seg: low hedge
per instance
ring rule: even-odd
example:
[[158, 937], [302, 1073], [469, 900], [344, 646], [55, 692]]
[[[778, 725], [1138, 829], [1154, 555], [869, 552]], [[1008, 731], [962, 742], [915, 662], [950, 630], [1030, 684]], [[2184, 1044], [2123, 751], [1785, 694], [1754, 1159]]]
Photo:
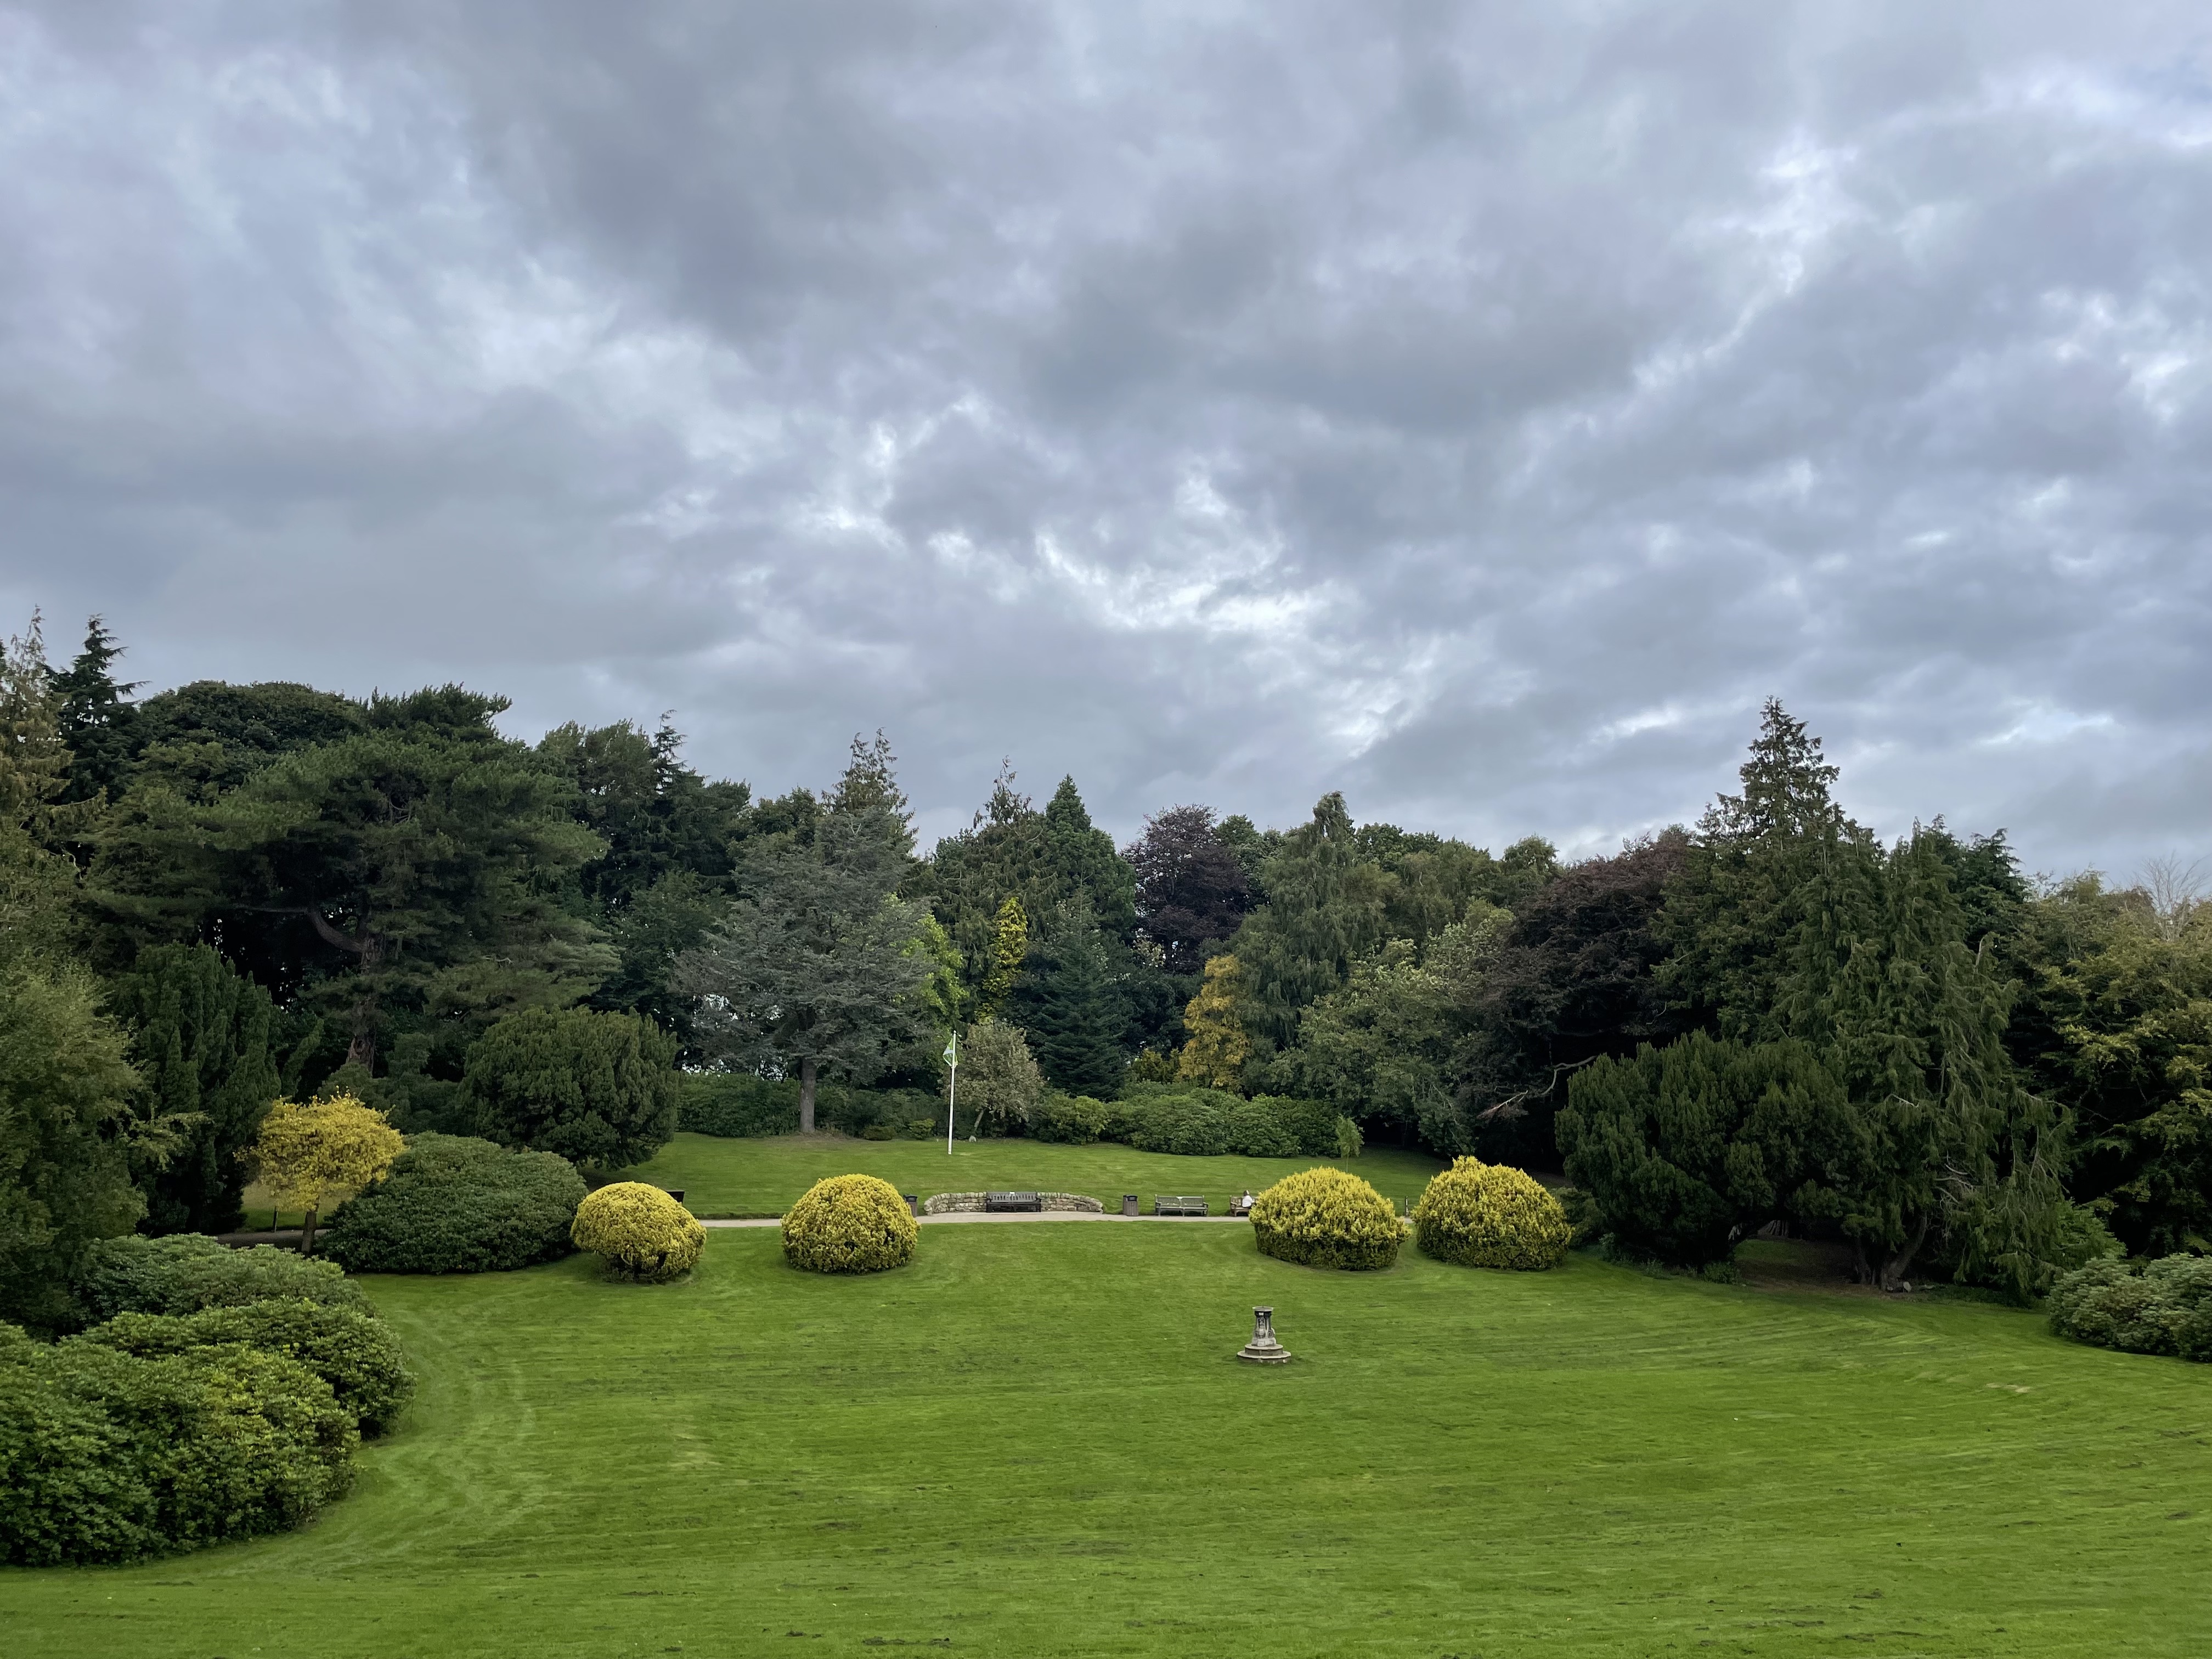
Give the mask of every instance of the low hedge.
[[151, 1359], [95, 1343], [27, 1344], [0, 1342], [0, 1557], [26, 1565], [118, 1562], [294, 1527], [349, 1486], [358, 1429], [326, 1382], [293, 1358], [229, 1344]]
[[1520, 1270], [1547, 1270], [1563, 1260], [1574, 1231], [1558, 1198], [1522, 1170], [1462, 1157], [1431, 1179], [1413, 1211], [1415, 1238], [1423, 1253], [1438, 1260], [1466, 1266]]
[[513, 1270], [564, 1257], [574, 1249], [570, 1235], [577, 1209], [588, 1189], [570, 1162], [553, 1153], [510, 1151], [486, 1139], [434, 1133], [416, 1134], [383, 1178], [340, 1206], [319, 1245], [325, 1255], [351, 1273], [459, 1273]]
[[1250, 1216], [1260, 1251], [1273, 1257], [1307, 1266], [1357, 1271], [1386, 1269], [1395, 1265], [1404, 1233], [1394, 1207], [1367, 1181], [1324, 1165], [1299, 1172], [1271, 1185], [1256, 1198]]
[[336, 1263], [264, 1245], [236, 1250], [208, 1236], [187, 1234], [156, 1238], [130, 1237], [100, 1241], [91, 1247], [76, 1286], [77, 1298], [90, 1323], [100, 1323], [125, 1311], [185, 1316], [210, 1307], [238, 1305], [272, 1299], [299, 1298], [322, 1304], [368, 1310], [368, 1298]]
[[600, 1255], [611, 1276], [636, 1283], [661, 1283], [680, 1277], [695, 1267], [703, 1246], [704, 1231], [687, 1210], [662, 1189], [639, 1182], [610, 1183], [587, 1194], [579, 1206], [571, 1232], [576, 1247]]
[[852, 1174], [818, 1180], [785, 1214], [781, 1228], [785, 1258], [794, 1268], [832, 1273], [872, 1273], [901, 1266], [911, 1261], [919, 1230], [903, 1196], [890, 1183], [872, 1176]]
[[1139, 1084], [1109, 1108], [1098, 1138], [1125, 1142], [1140, 1150], [1192, 1156], [1327, 1157], [1344, 1155], [1339, 1113], [1327, 1103], [1281, 1097], [1242, 1097], [1220, 1091]]
[[385, 1432], [412, 1394], [415, 1384], [397, 1341], [380, 1321], [356, 1310], [291, 1299], [210, 1308], [185, 1317], [126, 1312], [71, 1340], [150, 1358], [166, 1358], [206, 1347], [236, 1344], [294, 1359], [330, 1385], [339, 1406], [353, 1416], [364, 1437]]
[[[793, 1079], [769, 1079], [742, 1073], [691, 1073], [679, 1079], [678, 1129], [721, 1138], [759, 1138], [795, 1133], [799, 1127], [799, 1085]], [[927, 1091], [906, 1089], [865, 1090], [824, 1081], [817, 1085], [817, 1127], [862, 1139], [928, 1138], [944, 1133], [943, 1099]]]
[[2212, 1258], [2180, 1255], [2152, 1261], [2099, 1260], [2061, 1277], [2052, 1287], [2047, 1304], [2053, 1331], [2075, 1340], [2136, 1353], [2167, 1355], [2202, 1363], [2212, 1361]]

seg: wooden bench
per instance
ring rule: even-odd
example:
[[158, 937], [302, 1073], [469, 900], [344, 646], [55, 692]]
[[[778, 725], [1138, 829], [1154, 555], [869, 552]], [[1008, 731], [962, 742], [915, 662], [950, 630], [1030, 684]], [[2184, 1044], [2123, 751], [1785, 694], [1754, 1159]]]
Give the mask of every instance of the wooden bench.
[[1202, 1196], [1155, 1195], [1153, 1213], [1157, 1216], [1205, 1217], [1208, 1215], [1208, 1201]]
[[1000, 1191], [985, 1193], [984, 1210], [988, 1212], [1042, 1212], [1042, 1195], [1036, 1192]]

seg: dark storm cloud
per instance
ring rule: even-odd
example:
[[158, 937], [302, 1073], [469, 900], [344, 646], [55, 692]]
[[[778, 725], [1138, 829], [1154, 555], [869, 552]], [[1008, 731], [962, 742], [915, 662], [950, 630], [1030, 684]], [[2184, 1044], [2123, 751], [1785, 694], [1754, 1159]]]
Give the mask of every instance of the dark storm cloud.
[[1770, 691], [1826, 734], [1853, 807], [1893, 833], [1917, 814], [2011, 832], [2041, 867], [2212, 852], [2204, 634], [2212, 586], [2212, 58], [2193, 8], [2163, 6], [1133, 6], [463, 3], [113, 5], [0, 9], [0, 490], [9, 526], [0, 599], [61, 619], [106, 611], [147, 677], [299, 677], [357, 690], [459, 676], [514, 695], [516, 728], [678, 711], [699, 762], [773, 787], [825, 776], [852, 730], [887, 726], [933, 829], [962, 819], [1004, 754], [1040, 789], [1071, 769], [1109, 823], [1190, 798], [1287, 823], [1330, 786], [1369, 815], [1499, 841], [1534, 830], [1589, 851], [1694, 811], [1730, 772]]

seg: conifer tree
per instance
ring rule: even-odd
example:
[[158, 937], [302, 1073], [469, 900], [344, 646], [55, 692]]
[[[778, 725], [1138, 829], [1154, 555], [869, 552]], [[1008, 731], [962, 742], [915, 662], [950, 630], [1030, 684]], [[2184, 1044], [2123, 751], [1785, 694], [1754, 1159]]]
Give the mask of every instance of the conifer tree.
[[991, 930], [984, 974], [976, 998], [979, 1018], [989, 1018], [1000, 1012], [1011, 994], [1029, 949], [1030, 936], [1029, 918], [1019, 897], [1010, 895], [1000, 903]]
[[1209, 959], [1203, 967], [1203, 986], [1185, 1011], [1186, 1042], [1176, 1057], [1176, 1078], [1226, 1090], [1241, 1089], [1243, 1070], [1252, 1048], [1243, 1022], [1243, 980], [1237, 957], [1225, 953]]
[[1289, 834], [1266, 867], [1262, 880], [1267, 903], [1247, 919], [1234, 939], [1234, 949], [1257, 1028], [1252, 1034], [1287, 1048], [1295, 1037], [1300, 1010], [1346, 982], [1353, 963], [1383, 941], [1389, 878], [1358, 854], [1350, 814], [1341, 793], [1331, 793], [1316, 804], [1311, 821]]
[[1122, 1038], [1127, 1024], [1127, 1011], [1117, 986], [1109, 952], [1119, 947], [1102, 930], [1077, 924], [1032, 946], [1024, 969], [1008, 1005], [1009, 1014], [1025, 1031], [1045, 1077], [1054, 1086], [1069, 1093], [1109, 1098], [1117, 1091], [1127, 1058]]
[[110, 1008], [132, 1029], [131, 1048], [150, 1118], [179, 1124], [179, 1143], [161, 1170], [141, 1179], [149, 1208], [142, 1230], [154, 1234], [226, 1232], [241, 1225], [244, 1176], [238, 1154], [252, 1143], [262, 1116], [281, 1088], [270, 1045], [273, 1006], [267, 992], [234, 971], [212, 948], [204, 945], [161, 945], [146, 947], [110, 989]]
[[855, 737], [850, 764], [805, 843], [780, 835], [757, 841], [739, 869], [741, 896], [712, 937], [678, 960], [673, 981], [698, 1000], [697, 1025], [702, 1045], [728, 1066], [798, 1076], [802, 1133], [813, 1132], [817, 1079], [823, 1071], [854, 1083], [871, 1082], [925, 1028], [925, 992], [934, 966], [928, 951], [916, 949], [926, 916], [921, 906], [896, 896], [911, 859], [912, 828], [887, 743], [879, 732], [872, 745]]
[[138, 711], [128, 699], [139, 683], [117, 683], [112, 668], [125, 651], [100, 616], [90, 617], [84, 645], [69, 668], [55, 676], [53, 683], [60, 698], [58, 719], [60, 738], [70, 753], [70, 776], [64, 799], [79, 802], [119, 795], [134, 753]]

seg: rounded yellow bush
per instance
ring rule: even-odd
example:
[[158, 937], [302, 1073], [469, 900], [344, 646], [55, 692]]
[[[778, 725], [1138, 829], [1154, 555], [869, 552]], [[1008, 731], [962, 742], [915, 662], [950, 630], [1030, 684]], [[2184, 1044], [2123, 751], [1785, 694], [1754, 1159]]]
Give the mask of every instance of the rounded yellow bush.
[[625, 1182], [609, 1184], [588, 1194], [578, 1206], [570, 1237], [579, 1249], [601, 1255], [611, 1275], [640, 1283], [661, 1282], [678, 1277], [696, 1266], [703, 1243], [704, 1230], [685, 1208], [661, 1189], [641, 1182]]
[[1261, 1193], [1249, 1214], [1261, 1253], [1307, 1266], [1351, 1270], [1379, 1270], [1395, 1265], [1402, 1237], [1402, 1224], [1390, 1204], [1366, 1180], [1323, 1165], [1287, 1176]]
[[818, 1180], [784, 1216], [781, 1226], [782, 1249], [793, 1267], [816, 1272], [839, 1273], [872, 1273], [903, 1265], [911, 1260], [919, 1230], [903, 1197], [888, 1182], [870, 1175], [852, 1174]]
[[1517, 1168], [1486, 1164], [1464, 1156], [1432, 1178], [1413, 1212], [1417, 1243], [1425, 1255], [1459, 1265], [1522, 1270], [1547, 1270], [1563, 1260], [1573, 1231], [1558, 1199], [1538, 1182]]

